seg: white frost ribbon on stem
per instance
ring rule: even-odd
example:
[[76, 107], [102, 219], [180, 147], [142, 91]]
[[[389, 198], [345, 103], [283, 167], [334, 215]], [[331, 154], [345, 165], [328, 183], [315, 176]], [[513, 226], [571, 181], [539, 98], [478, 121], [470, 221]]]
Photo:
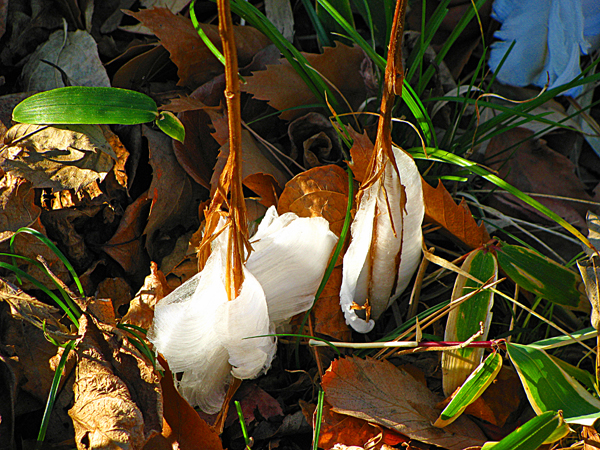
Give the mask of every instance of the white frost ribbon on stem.
[[255, 337], [273, 334], [275, 326], [296, 314], [309, 309], [326, 267], [337, 238], [329, 229], [328, 221], [321, 218], [301, 218], [291, 213], [278, 216], [275, 208], [270, 208], [251, 242], [255, 251], [251, 254], [244, 270], [244, 282], [238, 297], [228, 302], [225, 287], [225, 263], [228, 233], [222, 233], [214, 240], [212, 252], [203, 270], [156, 304], [153, 324], [148, 335], [149, 339], [168, 362], [173, 373], [184, 373], [176, 386], [189, 403], [212, 415], [220, 410], [232, 375], [240, 379], [254, 378], [269, 369], [276, 350], [276, 340], [272, 337]]
[[[420, 261], [422, 244], [422, 231], [421, 227], [424, 215], [424, 202], [420, 175], [413, 159], [401, 149], [392, 147], [399, 175], [390, 161], [386, 163], [381, 176], [363, 190], [355, 217], [351, 227], [351, 242], [344, 257], [340, 303], [347, 323], [358, 332], [367, 333], [374, 327], [374, 322], [406, 288]], [[370, 317], [368, 321], [365, 313], [356, 314], [358, 310], [367, 304], [370, 308]], [[403, 190], [407, 197], [403, 208]]]

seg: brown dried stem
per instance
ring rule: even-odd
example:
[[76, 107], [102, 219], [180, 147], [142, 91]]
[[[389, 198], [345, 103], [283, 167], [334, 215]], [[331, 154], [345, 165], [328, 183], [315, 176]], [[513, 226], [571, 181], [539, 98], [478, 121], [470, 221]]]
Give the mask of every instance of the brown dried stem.
[[[210, 242], [218, 232], [217, 228], [220, 217], [226, 216], [230, 218], [228, 229], [222, 231], [229, 234], [226, 268], [226, 287], [229, 301], [235, 299], [241, 288], [244, 278], [243, 273], [244, 253], [245, 249], [249, 251], [246, 211], [243, 192], [241, 169], [242, 161], [240, 95], [238, 73], [237, 54], [230, 9], [229, 0], [218, 0], [219, 33], [222, 43], [225, 60], [225, 74], [226, 82], [225, 95], [228, 115], [229, 135], [229, 156], [225, 167], [220, 177], [218, 186], [208, 210], [204, 237], [201, 245], [202, 253], [200, 260], [205, 262], [210, 252]], [[223, 210], [224, 203], [228, 211]]]

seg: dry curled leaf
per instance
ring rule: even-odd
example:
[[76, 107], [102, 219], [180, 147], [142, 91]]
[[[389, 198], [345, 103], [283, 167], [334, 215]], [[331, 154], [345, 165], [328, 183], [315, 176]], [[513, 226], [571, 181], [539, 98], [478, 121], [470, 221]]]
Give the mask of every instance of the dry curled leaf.
[[103, 180], [111, 169], [117, 157], [104, 135], [101, 128], [96, 125], [43, 126], [39, 125], [17, 124], [7, 131], [4, 142], [6, 146], [0, 155], [0, 165], [5, 171], [14, 173], [31, 181], [36, 188], [50, 188], [56, 191], [68, 189], [79, 190], [97, 179]]
[[322, 384], [326, 394], [326, 400], [333, 406], [333, 411], [366, 420], [394, 430], [413, 439], [445, 448], [449, 450], [462, 450], [467, 447], [482, 445], [486, 437], [469, 419], [462, 417], [444, 429], [435, 428], [432, 424], [440, 413], [436, 406], [440, 399], [404, 370], [397, 368], [388, 361], [369, 359], [364, 360], [354, 357], [335, 360], [324, 376]]
[[425, 205], [425, 222], [433, 223], [440, 226], [453, 238], [457, 240], [465, 246], [471, 249], [477, 248], [489, 241], [490, 237], [483, 224], [477, 225], [464, 199], [457, 205], [448, 191], [440, 181], [435, 189], [424, 181], [422, 182]]
[[34, 191], [30, 182], [11, 173], [4, 173], [0, 178], [0, 242], [4, 241], [10, 238], [19, 228], [29, 226], [40, 216], [41, 209], [34, 202]]
[[[246, 83], [240, 87], [242, 91], [252, 94], [256, 99], [265, 100], [274, 108], [282, 112], [280, 117], [286, 120], [291, 120], [305, 113], [302, 109], [290, 109], [298, 106], [319, 103], [314, 95], [299, 75], [286, 60], [282, 58], [280, 64], [267, 66], [267, 70], [253, 72], [252, 76], [246, 77]], [[361, 74], [361, 67], [366, 57], [362, 49], [357, 46], [350, 47], [338, 42], [335, 47], [326, 47], [322, 54], [303, 53], [311, 66], [341, 92], [355, 111], [367, 97], [367, 91], [364, 80]]]
[[79, 450], [94, 448], [119, 448], [125, 450], [141, 450], [148, 439], [162, 429], [162, 403], [158, 380], [150, 364], [141, 358], [125, 339], [111, 331], [109, 327], [98, 324], [85, 313], [80, 319], [80, 332], [82, 336], [77, 346], [78, 358], [74, 388], [74, 403], [68, 414], [73, 420], [76, 443]]

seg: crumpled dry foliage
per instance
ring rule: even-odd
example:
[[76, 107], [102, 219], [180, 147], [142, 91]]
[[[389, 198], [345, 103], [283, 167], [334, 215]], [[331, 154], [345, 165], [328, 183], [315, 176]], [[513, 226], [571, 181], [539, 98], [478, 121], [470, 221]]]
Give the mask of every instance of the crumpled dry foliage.
[[118, 332], [96, 322], [91, 316], [84, 314], [80, 319], [80, 332], [82, 336], [77, 345], [77, 363], [74, 389], [75, 401], [69, 412], [74, 424], [77, 444], [79, 450], [93, 448], [98, 449], [121, 448], [127, 450], [141, 449], [147, 440], [155, 434], [160, 432], [162, 425], [162, 408], [161, 393], [157, 376], [152, 367]]

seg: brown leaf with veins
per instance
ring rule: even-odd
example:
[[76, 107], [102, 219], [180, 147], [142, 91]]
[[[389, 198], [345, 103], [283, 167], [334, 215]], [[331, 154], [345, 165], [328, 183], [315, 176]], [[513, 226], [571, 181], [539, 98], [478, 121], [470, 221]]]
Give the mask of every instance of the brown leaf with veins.
[[[270, 175], [276, 182], [275, 186], [264, 189], [260, 189], [256, 182], [258, 180], [250, 178], [250, 182], [255, 181], [254, 186], [261, 191], [255, 193], [259, 194], [264, 193], [268, 198], [273, 196], [272, 188], [281, 189], [289, 179], [288, 173], [281, 169], [279, 165], [271, 161], [267, 151], [263, 149], [255, 139], [247, 130], [243, 130], [241, 135], [242, 155], [243, 162], [242, 171], [242, 179], [245, 180], [256, 174], [263, 174]], [[213, 173], [211, 180], [211, 193], [214, 195], [215, 190], [227, 161], [229, 154], [229, 144], [227, 143], [221, 147]]]
[[361, 135], [351, 127], [347, 127], [350, 136], [353, 140], [353, 144], [350, 150], [350, 153], [352, 161], [348, 164], [352, 170], [354, 178], [357, 182], [362, 183], [366, 177], [366, 173], [373, 151], [374, 145], [368, 136], [365, 130]]
[[10, 173], [3, 173], [0, 177], [0, 242], [7, 240], [20, 228], [30, 226], [40, 215], [41, 209], [34, 202], [34, 198], [35, 194], [31, 183], [24, 178], [19, 177], [14, 174]]
[[[169, 52], [173, 63], [178, 67], [179, 85], [184, 85], [190, 87], [197, 87], [223, 72], [223, 65], [218, 61], [199, 36], [189, 18], [174, 14], [166, 8], [152, 8], [137, 12], [125, 11], [125, 13], [135, 18], [148, 28], [160, 39], [161, 43]], [[255, 28], [243, 26], [235, 26], [234, 31], [239, 65], [243, 66], [249, 63], [256, 52], [270, 44], [270, 40]], [[218, 27], [214, 25], [201, 23], [200, 26], [214, 45], [222, 51], [221, 41], [218, 32]]]
[[342, 267], [339, 265], [334, 268], [319, 298], [314, 305], [311, 315], [313, 319], [315, 333], [328, 336], [340, 341], [349, 341], [352, 335], [351, 331], [346, 322], [340, 307], [340, 298], [339, 294], [341, 286], [342, 276]]
[[173, 152], [170, 138], [162, 133], [152, 130], [144, 125], [143, 134], [148, 140], [150, 164], [153, 170], [152, 181], [148, 193], [148, 197], [152, 202], [147, 224], [143, 232], [146, 237], [146, 247], [150, 256], [154, 260], [160, 260], [158, 253], [160, 253], [157, 243], [158, 232], [167, 232], [176, 226], [186, 221], [195, 219], [194, 195], [192, 195], [192, 181], [179, 164]]
[[[565, 156], [550, 148], [543, 139], [534, 139], [532, 131], [517, 127], [492, 138], [486, 150], [486, 162], [493, 169], [498, 171], [498, 175], [508, 183], [528, 194], [575, 226], [582, 230], [587, 230], [585, 219], [589, 204], [555, 198], [551, 197], [558, 196], [591, 202], [595, 199], [589, 195], [586, 187], [576, 174], [577, 167]], [[541, 218], [548, 222], [552, 221], [543, 214], [510, 194], [495, 193], [493, 197], [497, 200], [500, 209], [510, 214], [515, 210], [522, 215], [527, 216], [529, 220], [537, 221]], [[546, 194], [550, 197], [537, 197], [535, 194]], [[506, 148], [511, 148], [507, 153]]]
[[477, 225], [464, 199], [457, 205], [440, 180], [436, 189], [423, 180], [422, 182], [425, 206], [425, 216], [424, 221], [438, 225], [453, 238], [465, 246], [471, 249], [477, 248], [489, 241], [490, 237], [483, 224]]
[[449, 450], [460, 450], [472, 446], [481, 446], [486, 439], [478, 427], [466, 417], [462, 417], [444, 429], [435, 428], [432, 424], [439, 415], [440, 411], [436, 406], [440, 399], [404, 370], [397, 368], [388, 361], [352, 357], [334, 361], [323, 377], [322, 385], [326, 395], [326, 400], [333, 406], [333, 411], [366, 420], [394, 430], [413, 439], [445, 448]]
[[135, 297], [131, 300], [128, 312], [121, 320], [122, 323], [131, 324], [141, 327], [147, 330], [152, 325], [154, 306], [158, 301], [174, 290], [170, 288], [164, 275], [158, 268], [155, 262], [150, 263], [151, 274], [146, 277], [143, 285], [138, 292]]
[[[270, 106], [282, 112], [279, 116], [285, 120], [291, 120], [301, 115], [306, 114], [306, 110], [283, 110], [300, 106], [318, 103], [317, 99], [299, 75], [285, 59], [281, 59], [280, 64], [267, 66], [267, 70], [253, 72], [252, 76], [246, 77], [246, 83], [240, 87], [242, 91], [253, 95], [256, 99], [267, 100]], [[366, 57], [363, 51], [358, 46], [352, 47], [336, 42], [336, 47], [326, 47], [322, 54], [303, 53], [311, 66], [322, 76], [339, 89], [355, 112], [367, 96], [367, 91], [364, 80], [361, 74], [361, 67]]]
[[4, 138], [5, 146], [0, 157], [0, 165], [5, 171], [14, 173], [30, 180], [35, 188], [50, 188], [55, 191], [70, 189], [79, 190], [97, 179], [103, 180], [118, 158], [98, 125], [58, 125], [54, 126], [18, 124], [10, 128]]
[[149, 261], [142, 242], [142, 233], [146, 223], [151, 202], [145, 192], [136, 200], [126, 208], [124, 214], [114, 235], [101, 247], [103, 251], [116, 261], [124, 270], [127, 274], [132, 276], [141, 282], [144, 276], [147, 272], [147, 268]]
[[134, 348], [116, 330], [96, 322], [89, 315], [85, 314], [80, 317], [79, 332], [83, 335], [77, 346], [78, 359], [74, 389], [74, 404], [69, 411], [75, 430], [75, 437], [78, 449], [102, 448], [141, 449], [149, 438], [161, 430], [162, 402], [158, 380], [149, 362], [142, 359]]
[[347, 207], [348, 197], [348, 180], [347, 173], [337, 165], [328, 165], [314, 168], [301, 173], [288, 182], [279, 200], [278, 209], [279, 214], [292, 211], [301, 217], [323, 217], [328, 220], [331, 229], [338, 237], [342, 229]]

